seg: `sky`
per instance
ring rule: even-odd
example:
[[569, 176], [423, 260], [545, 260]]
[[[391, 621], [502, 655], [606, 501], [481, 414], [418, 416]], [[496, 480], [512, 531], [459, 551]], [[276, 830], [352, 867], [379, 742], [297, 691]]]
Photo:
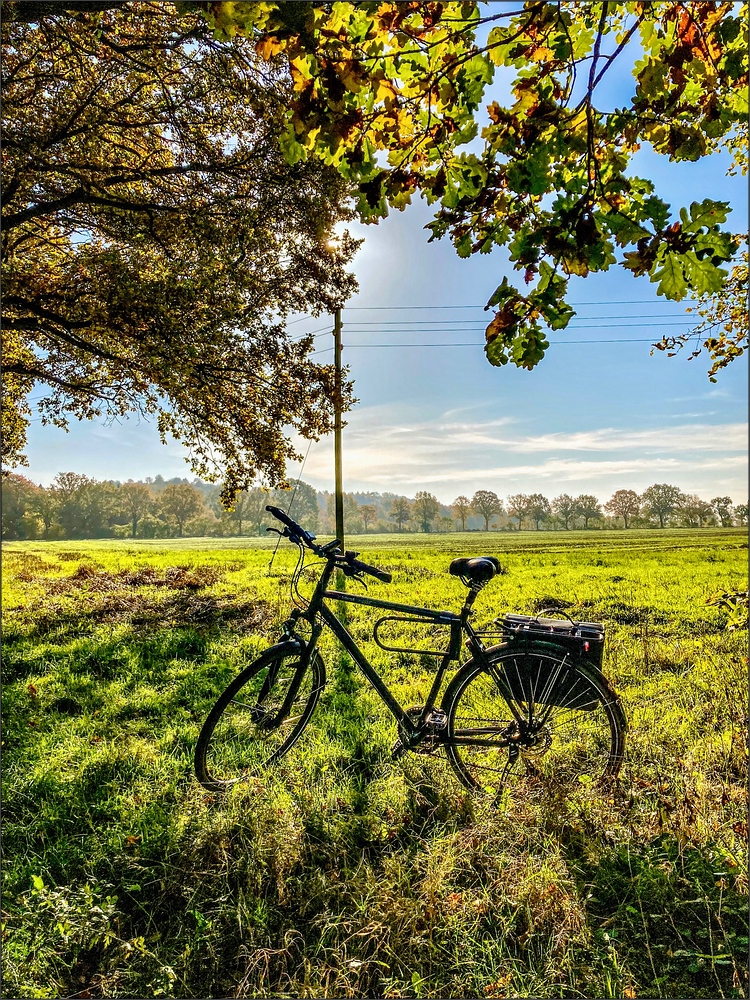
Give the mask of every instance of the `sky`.
[[[688, 362], [689, 349], [670, 359], [649, 346], [663, 335], [688, 331], [694, 324], [683, 303], [665, 301], [646, 278], [635, 278], [621, 267], [569, 281], [569, 300], [578, 313], [566, 330], [550, 334], [551, 347], [537, 369], [492, 368], [483, 356], [484, 328], [492, 315], [482, 308], [505, 274], [516, 285], [520, 276], [510, 268], [504, 249], [460, 260], [448, 240], [428, 244], [424, 228], [432, 213], [423, 202], [416, 203], [373, 226], [349, 226], [364, 242], [353, 263], [360, 289], [343, 308], [343, 359], [355, 383], [356, 407], [348, 414], [343, 439], [344, 490], [393, 492], [411, 497], [419, 490], [430, 490], [443, 504], [488, 488], [503, 498], [516, 493], [592, 493], [604, 503], [618, 488], [642, 491], [653, 483], [670, 483], [706, 499], [729, 494], [736, 504], [747, 500], [747, 354], [719, 373], [716, 385], [708, 381], [705, 355]], [[132, 419], [113, 424], [97, 421], [71, 425], [70, 433], [32, 422], [27, 449], [29, 468], [18, 471], [47, 486], [60, 471], [75, 471], [99, 479], [193, 476], [180, 444], [161, 445], [154, 422]], [[719, 154], [694, 163], [672, 163], [645, 148], [638, 153], [632, 171], [655, 180], [658, 193], [676, 209], [709, 196], [730, 202], [733, 210], [726, 228], [746, 229], [748, 214], [746, 178], [726, 176], [727, 159]], [[331, 435], [317, 443], [297, 442], [305, 462], [291, 463], [287, 473], [322, 490], [334, 490], [333, 441]], [[332, 318], [295, 318], [290, 334], [316, 333], [316, 352], [332, 351]]]

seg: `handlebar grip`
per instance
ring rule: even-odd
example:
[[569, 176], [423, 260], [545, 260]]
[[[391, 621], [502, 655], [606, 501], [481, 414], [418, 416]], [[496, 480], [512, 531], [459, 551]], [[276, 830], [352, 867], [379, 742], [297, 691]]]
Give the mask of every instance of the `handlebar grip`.
[[296, 528], [299, 526], [281, 509], [271, 505], [266, 505], [265, 509], [288, 527], [292, 528]]
[[369, 565], [354, 558], [350, 558], [346, 560], [350, 566], [357, 570], [368, 574], [378, 579], [383, 582], [388, 583], [392, 582], [392, 574]]
[[292, 531], [294, 535], [308, 543], [313, 542], [314, 536], [307, 532], [303, 528], [281, 509], [271, 505], [266, 505], [266, 510], [283, 523]]

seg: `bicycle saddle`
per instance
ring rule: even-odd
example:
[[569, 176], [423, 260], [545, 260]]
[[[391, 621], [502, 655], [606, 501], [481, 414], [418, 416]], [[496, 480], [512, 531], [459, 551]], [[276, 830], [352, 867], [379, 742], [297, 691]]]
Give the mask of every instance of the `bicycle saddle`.
[[500, 563], [494, 556], [458, 558], [452, 561], [448, 570], [451, 575], [458, 576], [470, 585], [486, 583], [496, 575], [500, 568]]

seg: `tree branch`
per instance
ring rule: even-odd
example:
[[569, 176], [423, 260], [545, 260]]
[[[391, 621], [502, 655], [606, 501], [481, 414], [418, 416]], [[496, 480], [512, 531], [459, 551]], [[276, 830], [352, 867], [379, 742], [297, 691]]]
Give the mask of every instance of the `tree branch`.
[[76, 12], [95, 13], [127, 6], [128, 0], [66, 0], [62, 3], [51, 0], [6, 0], [2, 5], [2, 17], [10, 22], [31, 23], [37, 23], [46, 17]]

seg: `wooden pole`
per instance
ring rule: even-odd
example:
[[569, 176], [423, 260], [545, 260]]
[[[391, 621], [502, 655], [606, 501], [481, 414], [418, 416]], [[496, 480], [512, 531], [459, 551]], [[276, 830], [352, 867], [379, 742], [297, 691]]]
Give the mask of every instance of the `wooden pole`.
[[342, 468], [342, 407], [341, 332], [341, 308], [335, 311], [335, 320], [333, 333], [334, 339], [335, 382], [334, 393], [334, 434], [335, 456], [335, 508], [336, 536], [339, 540], [343, 551], [344, 545], [343, 473]]

